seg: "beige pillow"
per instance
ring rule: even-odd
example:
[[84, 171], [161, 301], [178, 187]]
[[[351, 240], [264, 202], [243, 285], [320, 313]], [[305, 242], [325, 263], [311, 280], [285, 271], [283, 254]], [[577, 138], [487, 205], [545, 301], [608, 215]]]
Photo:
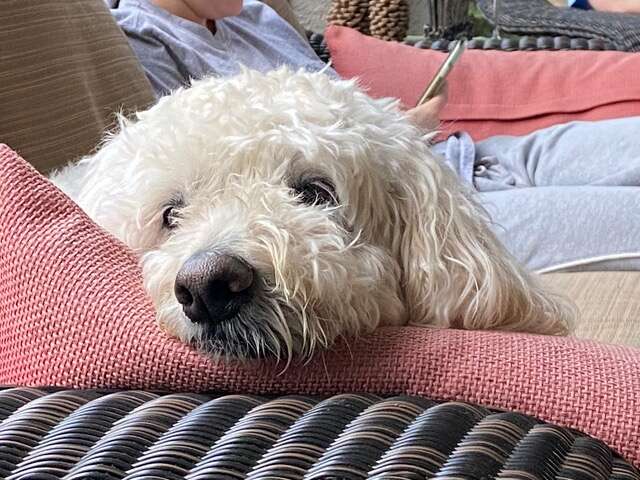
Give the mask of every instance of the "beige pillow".
[[103, 0], [3, 0], [1, 8], [0, 28], [0, 141], [9, 145], [41, 171], [46, 171], [91, 152], [100, 140], [104, 131], [115, 124], [115, 112], [122, 110], [127, 112], [146, 107], [155, 100], [153, 91], [126, 38], [116, 24]]
[[577, 304], [579, 311], [578, 318], [576, 322], [574, 335], [580, 338], [591, 339], [606, 343], [626, 345], [640, 347], [640, 272], [578, 272], [576, 273], [558, 273], [543, 275], [542, 280], [552, 289], [567, 296]]

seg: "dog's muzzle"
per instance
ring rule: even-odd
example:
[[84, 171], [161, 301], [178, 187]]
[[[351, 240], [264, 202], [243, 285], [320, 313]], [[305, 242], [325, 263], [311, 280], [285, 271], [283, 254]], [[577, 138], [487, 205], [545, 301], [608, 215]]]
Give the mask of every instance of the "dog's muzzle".
[[184, 313], [192, 322], [211, 326], [232, 318], [237, 315], [240, 309], [252, 299], [255, 280], [255, 271], [247, 262], [238, 257], [226, 254], [211, 252], [200, 252], [188, 258], [176, 276], [174, 288], [176, 298], [183, 308]]

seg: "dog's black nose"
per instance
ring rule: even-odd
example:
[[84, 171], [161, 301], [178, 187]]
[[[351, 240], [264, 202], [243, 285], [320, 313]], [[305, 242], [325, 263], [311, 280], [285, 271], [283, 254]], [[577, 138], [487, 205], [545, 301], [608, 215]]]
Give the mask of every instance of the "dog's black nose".
[[174, 289], [176, 297], [188, 318], [195, 323], [217, 323], [235, 316], [244, 303], [250, 300], [252, 287], [255, 275], [254, 269], [245, 261], [235, 256], [224, 254], [205, 252], [196, 254], [188, 259], [177, 274]]

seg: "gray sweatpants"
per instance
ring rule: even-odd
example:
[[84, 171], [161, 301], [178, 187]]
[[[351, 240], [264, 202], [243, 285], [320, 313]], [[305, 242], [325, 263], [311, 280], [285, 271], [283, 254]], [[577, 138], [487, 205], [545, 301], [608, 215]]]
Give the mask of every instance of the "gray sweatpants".
[[474, 145], [472, 164], [465, 169], [472, 172], [472, 181], [480, 201], [491, 217], [493, 230], [515, 257], [532, 269], [541, 271], [576, 270], [640, 270], [640, 117], [593, 122], [574, 122], [544, 129], [522, 137], [496, 136]]

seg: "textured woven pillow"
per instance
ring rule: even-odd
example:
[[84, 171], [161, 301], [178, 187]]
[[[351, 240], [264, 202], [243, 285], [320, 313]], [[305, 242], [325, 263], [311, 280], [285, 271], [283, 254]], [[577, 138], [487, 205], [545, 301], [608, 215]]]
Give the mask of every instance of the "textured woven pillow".
[[[442, 115], [444, 133], [465, 129], [477, 140], [498, 134], [522, 135], [547, 126], [574, 120], [595, 120], [640, 115], [640, 83], [636, 80], [640, 67], [640, 56], [632, 53], [617, 52], [565, 51], [510, 52], [469, 50], [464, 53], [449, 77], [449, 103]], [[423, 50], [393, 42], [387, 42], [367, 36], [347, 27], [329, 26], [325, 35], [335, 70], [345, 78], [357, 77], [373, 97], [397, 97], [408, 107], [413, 106], [445, 57], [445, 53], [429, 50]]]
[[322, 354], [306, 366], [293, 365], [282, 374], [283, 365], [254, 364], [242, 365], [212, 361], [162, 333], [155, 325], [153, 309], [141, 286], [141, 275], [133, 255], [121, 244], [94, 224], [64, 195], [5, 145], [0, 147], [0, 384], [75, 388], [138, 389], [235, 392], [263, 394], [332, 394], [348, 392], [402, 393], [424, 395], [436, 399], [465, 400], [495, 408], [521, 411], [596, 436], [640, 466], [640, 417], [638, 413], [640, 393], [640, 351], [561, 338], [525, 335], [405, 328], [381, 329], [377, 334]]

